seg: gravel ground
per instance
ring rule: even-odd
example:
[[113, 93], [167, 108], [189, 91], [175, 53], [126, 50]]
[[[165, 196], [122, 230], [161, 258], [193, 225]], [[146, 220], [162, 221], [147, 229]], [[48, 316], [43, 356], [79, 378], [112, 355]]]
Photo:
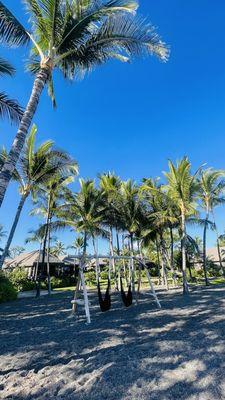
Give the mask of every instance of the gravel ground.
[[113, 295], [112, 310], [103, 314], [99, 310], [94, 293], [91, 297], [92, 325], [86, 325], [81, 312], [78, 318], [70, 315], [70, 294], [62, 294], [49, 298], [44, 297], [38, 300], [32, 299], [23, 299], [0, 306], [0, 325], [1, 329], [0, 344], [0, 399], [29, 400], [33, 399], [103, 400], [165, 400], [169, 399], [210, 400], [225, 399], [225, 287], [214, 287], [209, 289], [200, 289], [193, 291], [191, 295], [184, 299], [179, 291], [160, 292], [159, 296], [162, 303], [162, 310], [157, 310], [148, 294], [144, 293], [139, 304], [128, 309], [122, 306], [119, 295]]

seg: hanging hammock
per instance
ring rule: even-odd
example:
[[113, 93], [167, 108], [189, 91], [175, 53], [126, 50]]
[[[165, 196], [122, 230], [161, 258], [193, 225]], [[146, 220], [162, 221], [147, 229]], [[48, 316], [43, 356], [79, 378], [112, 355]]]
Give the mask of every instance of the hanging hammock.
[[100, 283], [98, 279], [98, 296], [100, 308], [102, 312], [104, 312], [108, 311], [111, 307], [111, 303], [110, 288], [110, 281], [108, 278], [108, 285], [105, 293], [104, 300], [101, 292]]
[[133, 297], [131, 287], [131, 283], [129, 286], [127, 294], [125, 292], [123, 288], [122, 278], [120, 278], [121, 288], [121, 294], [122, 300], [125, 306], [126, 307], [130, 307], [132, 304]]

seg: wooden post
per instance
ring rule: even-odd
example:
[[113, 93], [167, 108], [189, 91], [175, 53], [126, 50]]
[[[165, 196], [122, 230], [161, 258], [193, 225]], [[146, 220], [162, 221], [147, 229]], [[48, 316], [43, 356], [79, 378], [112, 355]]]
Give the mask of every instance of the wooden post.
[[85, 281], [84, 274], [85, 259], [83, 259], [80, 265], [80, 272], [81, 282], [83, 290], [84, 302], [85, 308], [85, 312], [87, 320], [87, 323], [91, 323], [89, 307], [88, 295]]

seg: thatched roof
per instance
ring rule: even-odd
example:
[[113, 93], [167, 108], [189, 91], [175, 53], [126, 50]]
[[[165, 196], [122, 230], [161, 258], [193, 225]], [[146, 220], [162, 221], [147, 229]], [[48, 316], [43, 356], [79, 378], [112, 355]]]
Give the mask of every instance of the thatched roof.
[[[14, 268], [18, 266], [25, 267], [31, 267], [38, 262], [39, 258], [39, 252], [38, 250], [27, 253], [21, 253], [20, 255], [13, 259], [6, 259], [3, 266], [4, 269], [10, 268]], [[50, 255], [49, 260], [50, 264], [62, 264], [62, 262], [58, 257]], [[45, 258], [44, 262], [46, 263], [47, 261], [47, 257], [45, 254]], [[40, 260], [42, 261], [42, 253], [41, 256]]]

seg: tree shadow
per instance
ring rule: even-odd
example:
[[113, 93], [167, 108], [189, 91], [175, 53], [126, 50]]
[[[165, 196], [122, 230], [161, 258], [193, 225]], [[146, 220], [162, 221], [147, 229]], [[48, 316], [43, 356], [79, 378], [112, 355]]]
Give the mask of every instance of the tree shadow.
[[190, 296], [183, 297], [179, 291], [167, 292], [159, 292], [163, 310], [157, 310], [155, 304], [147, 293], [142, 294], [138, 305], [126, 309], [122, 306], [119, 294], [114, 294], [112, 300], [112, 309], [106, 313], [100, 313], [95, 292], [90, 295], [92, 318], [92, 325], [86, 325], [84, 316], [80, 313], [79, 318], [71, 317], [70, 306], [70, 295], [65, 294], [50, 298], [42, 298], [37, 301], [33, 299], [23, 299], [0, 307], [1, 323], [0, 349], [1, 355], [1, 375], [0, 398], [2, 392], [5, 399], [24, 400], [36, 399], [113, 400], [196, 399], [225, 399], [225, 382], [223, 378], [225, 363], [225, 316], [224, 312], [225, 300], [225, 289], [221, 287], [194, 289]]

